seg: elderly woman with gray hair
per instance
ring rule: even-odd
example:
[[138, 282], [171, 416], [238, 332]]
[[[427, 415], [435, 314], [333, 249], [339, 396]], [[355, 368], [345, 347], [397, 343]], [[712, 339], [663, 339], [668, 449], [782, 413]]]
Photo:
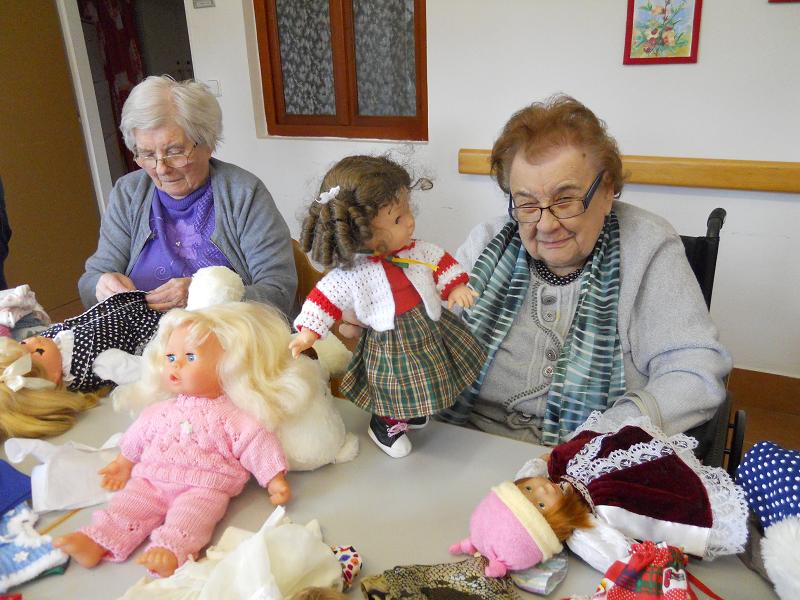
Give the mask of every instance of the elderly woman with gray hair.
[[116, 293], [138, 289], [147, 291], [146, 301], [151, 308], [162, 311], [186, 305], [190, 277], [200, 268], [217, 264], [231, 268], [245, 280], [245, 298], [270, 303], [288, 315], [292, 307], [297, 284], [289, 230], [264, 184], [256, 176], [236, 166], [211, 157], [221, 136], [222, 124], [220, 105], [204, 84], [193, 81], [177, 82], [166, 76], [150, 76], [133, 88], [122, 110], [121, 128], [127, 145], [141, 169], [120, 178], [115, 185], [102, 220], [98, 250], [86, 261], [86, 271], [78, 282], [82, 301], [88, 307]]

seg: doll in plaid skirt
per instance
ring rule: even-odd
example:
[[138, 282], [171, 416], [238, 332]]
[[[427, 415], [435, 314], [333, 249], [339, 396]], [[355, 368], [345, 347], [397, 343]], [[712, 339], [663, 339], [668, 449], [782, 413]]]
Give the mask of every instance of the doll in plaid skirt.
[[304, 221], [300, 243], [314, 260], [329, 270], [307, 298], [294, 324], [299, 333], [289, 346], [295, 356], [312, 345], [317, 338], [326, 334], [344, 311], [352, 311], [367, 328], [361, 338], [340, 388], [345, 397], [372, 415], [368, 434], [387, 455], [397, 458], [408, 455], [412, 446], [405, 431], [426, 425], [429, 415], [452, 405], [460, 392], [475, 380], [485, 359], [484, 351], [455, 315], [442, 308], [442, 300], [469, 309], [477, 294], [467, 286], [468, 276], [451, 255], [433, 244], [413, 239], [415, 220], [409, 202], [411, 188], [430, 189], [431, 182], [425, 179], [413, 185], [406, 169], [385, 157], [352, 156], [342, 159], [328, 171]]

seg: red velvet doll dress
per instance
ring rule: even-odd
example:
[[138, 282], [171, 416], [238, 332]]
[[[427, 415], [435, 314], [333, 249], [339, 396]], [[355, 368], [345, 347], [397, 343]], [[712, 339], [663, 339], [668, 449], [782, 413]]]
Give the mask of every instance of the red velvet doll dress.
[[553, 448], [547, 465], [549, 478], [553, 481], [566, 481], [574, 486], [591, 505], [597, 517], [629, 537], [641, 540], [664, 541], [671, 545], [682, 547], [687, 553], [706, 558], [740, 552], [746, 540], [747, 509], [743, 492], [723, 469], [702, 466], [692, 452], [697, 441], [683, 434], [667, 437], [645, 418], [633, 419], [609, 432], [593, 425], [602, 421], [598, 413], [593, 413], [572, 439]]

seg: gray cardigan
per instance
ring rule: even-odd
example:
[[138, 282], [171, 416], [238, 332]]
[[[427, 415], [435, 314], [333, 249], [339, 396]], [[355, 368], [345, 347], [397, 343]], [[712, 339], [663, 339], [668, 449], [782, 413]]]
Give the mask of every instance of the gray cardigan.
[[[614, 206], [620, 225], [621, 267], [621, 285], [618, 312], [618, 327], [623, 353], [627, 392], [606, 413], [615, 420], [644, 413], [668, 434], [683, 432], [708, 420], [725, 397], [723, 379], [731, 369], [731, 356], [719, 342], [717, 330], [710, 317], [696, 279], [688, 263], [680, 237], [666, 220], [635, 206], [615, 201]], [[475, 227], [455, 256], [465, 269], [470, 270], [485, 247], [507, 221], [507, 216]], [[529, 356], [520, 362], [529, 365]]]
[[[215, 228], [210, 240], [224, 255], [244, 281], [247, 299], [271, 303], [289, 316], [293, 308], [297, 282], [289, 229], [264, 184], [254, 175], [236, 166], [211, 158], [210, 175], [214, 198]], [[85, 271], [78, 284], [82, 302], [87, 308], [97, 303], [95, 292], [98, 278], [106, 272], [119, 272], [129, 276], [151, 232], [149, 221], [155, 185], [143, 169], [120, 177], [111, 192], [109, 204], [102, 219], [98, 249], [86, 262]]]

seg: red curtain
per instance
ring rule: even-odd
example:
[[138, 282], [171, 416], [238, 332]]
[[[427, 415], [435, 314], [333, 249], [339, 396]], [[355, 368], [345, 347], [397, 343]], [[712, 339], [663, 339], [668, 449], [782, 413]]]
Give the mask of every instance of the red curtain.
[[144, 73], [135, 21], [133, 6], [134, 0], [77, 0], [82, 20], [93, 24], [96, 29], [103, 61], [103, 68], [110, 90], [113, 114], [117, 128], [117, 138], [121, 153], [126, 162], [128, 173], [138, 168], [126, 147], [121, 133], [118, 128], [121, 118], [122, 107], [132, 88], [144, 78]]

